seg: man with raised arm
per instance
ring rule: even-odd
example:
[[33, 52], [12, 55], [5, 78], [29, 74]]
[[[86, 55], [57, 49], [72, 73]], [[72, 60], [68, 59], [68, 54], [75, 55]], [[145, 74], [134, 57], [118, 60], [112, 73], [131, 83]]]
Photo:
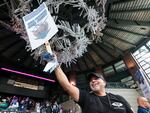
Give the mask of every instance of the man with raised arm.
[[83, 91], [79, 89], [75, 86], [70, 83], [67, 77], [60, 67], [59, 65], [56, 69], [55, 67], [55, 74], [60, 84], [63, 88], [74, 100], [75, 101], [79, 104], [81, 108], [83, 113], [133, 113], [133, 112], [130, 105], [128, 103], [123, 97], [119, 95], [115, 95], [110, 93], [106, 93], [105, 89], [106, 83], [105, 79], [104, 79], [102, 74], [98, 73], [94, 73], [92, 72], [87, 75], [87, 79], [88, 79], [91, 90], [91, 92], [85, 91]]

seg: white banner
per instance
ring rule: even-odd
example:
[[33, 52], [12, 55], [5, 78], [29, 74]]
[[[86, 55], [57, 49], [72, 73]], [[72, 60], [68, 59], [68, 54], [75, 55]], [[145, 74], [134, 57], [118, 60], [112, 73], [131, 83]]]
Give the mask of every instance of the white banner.
[[145, 76], [143, 71], [141, 70], [143, 69], [141, 69], [137, 70], [137, 72], [135, 74], [136, 79], [139, 84], [141, 89], [143, 93], [146, 98], [150, 98], [150, 85], [147, 80]]
[[29, 39], [31, 46], [32, 50], [35, 49], [43, 44], [48, 40], [50, 39], [57, 33], [58, 29], [52, 17], [49, 12], [47, 7], [45, 3], [43, 3], [36, 9], [32, 11], [34, 12], [32, 12], [27, 15], [23, 17], [23, 19], [25, 26]]

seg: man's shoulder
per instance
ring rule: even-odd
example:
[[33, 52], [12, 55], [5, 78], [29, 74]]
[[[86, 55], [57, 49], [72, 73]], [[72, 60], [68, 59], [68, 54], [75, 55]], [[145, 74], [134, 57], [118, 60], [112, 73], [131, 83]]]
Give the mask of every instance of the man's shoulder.
[[110, 98], [115, 98], [121, 100], [119, 99], [124, 100], [124, 99], [121, 95], [109, 93], [106, 94], [109, 95]]

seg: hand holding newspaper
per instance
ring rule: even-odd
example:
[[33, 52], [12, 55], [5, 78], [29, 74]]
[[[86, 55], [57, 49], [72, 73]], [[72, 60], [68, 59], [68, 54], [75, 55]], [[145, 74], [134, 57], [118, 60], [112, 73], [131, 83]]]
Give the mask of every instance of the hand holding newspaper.
[[49, 43], [48, 40], [45, 44], [47, 51], [49, 54], [49, 58], [51, 59], [46, 65], [43, 71], [46, 72], [47, 72], [51, 73], [59, 64], [55, 55], [54, 56], [54, 52], [53, 54]]

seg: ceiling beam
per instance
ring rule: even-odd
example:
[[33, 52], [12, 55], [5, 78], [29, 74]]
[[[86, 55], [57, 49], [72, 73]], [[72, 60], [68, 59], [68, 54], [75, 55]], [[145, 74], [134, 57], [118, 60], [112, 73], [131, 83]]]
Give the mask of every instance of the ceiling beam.
[[[13, 59], [20, 57], [23, 53], [23, 52], [27, 52], [25, 49], [25, 47], [23, 43], [22, 46], [19, 47], [14, 54], [12, 54]], [[18, 55], [19, 53], [20, 55]], [[21, 53], [22, 54], [20, 54], [20, 53]]]
[[103, 59], [102, 60], [106, 65], [107, 62], [102, 56], [96, 49], [93, 48], [95, 47], [90, 46], [90, 48], [101, 58], [99, 59]]
[[[30, 67], [35, 68], [36, 67], [35, 64], [35, 60], [33, 58], [32, 64], [31, 62]], [[42, 64], [41, 63], [41, 65], [42, 65]]]
[[112, 0], [113, 4], [118, 4], [127, 2], [136, 1], [134, 0], [119, 0], [115, 1], [117, 0]]
[[105, 40], [107, 39], [103, 39], [103, 44], [108, 47], [114, 50], [122, 56], [124, 56], [124, 54], [122, 50], [116, 46], [112, 44], [107, 41]]
[[81, 70], [84, 71], [88, 69], [88, 67], [84, 61], [82, 57], [79, 58], [79, 59]]
[[77, 65], [75, 63], [71, 63], [72, 72], [75, 72], [76, 74], [77, 70]]
[[[40, 60], [36, 60], [32, 57], [34, 56], [31, 56], [33, 60], [30, 66], [30, 67], [35, 68], [39, 67], [38, 68], [38, 69], [43, 71], [44, 67], [45, 67], [47, 63], [46, 60], [44, 65], [44, 63], [40, 63]], [[39, 57], [38, 59], [40, 59]]]
[[30, 67], [30, 66], [34, 60], [33, 61], [32, 55], [31, 57], [29, 53], [28, 55], [24, 61], [24, 65], [28, 67]]
[[80, 63], [78, 59], [76, 63], [76, 64], [79, 70], [80, 73], [82, 70], [79, 63]]
[[23, 51], [21, 49], [26, 46], [23, 44], [25, 44], [23, 40], [19, 40], [21, 41], [18, 43], [17, 43], [10, 48], [6, 49], [3, 53], [4, 55], [8, 57], [13, 58], [14, 55], [18, 54], [19, 51]]
[[127, 8], [122, 10], [120, 9], [121, 10], [118, 9], [110, 12], [113, 13], [118, 13], [122, 12], [120, 13], [130, 12], [134, 12], [145, 11], [149, 11], [150, 9], [150, 8], [141, 8], [137, 9], [139, 8], [135, 9], [132, 9], [128, 10]]
[[3, 52], [10, 48], [13, 48], [11, 47], [20, 42], [20, 40], [16, 39], [14, 39], [12, 40], [9, 42], [8, 42], [4, 45], [1, 44], [0, 47], [0, 53], [3, 54]]
[[[22, 38], [19, 38], [15, 36], [12, 34], [8, 35], [10, 36], [3, 36], [5, 37], [1, 36], [3, 37], [0, 36], [0, 46], [6, 46], [11, 44], [16, 41], [20, 40]], [[2, 32], [1, 34], [3, 34]], [[6, 44], [6, 42], [7, 42], [7, 43]], [[14, 45], [15, 45], [15, 44], [14, 43]]]
[[30, 54], [28, 51], [27, 53], [24, 49], [25, 54], [24, 52], [23, 55], [18, 59], [19, 61], [19, 63], [23, 64], [21, 65], [25, 64], [25, 62]]
[[97, 67], [98, 65], [91, 55], [90, 56], [89, 52], [86, 53], [88, 59], [91, 61], [92, 59], [92, 63], [95, 64], [93, 65]]
[[18, 54], [13, 55], [13, 60], [16, 61], [21, 61], [19, 60], [23, 59], [24, 55], [25, 57], [26, 52], [25, 48], [21, 47], [23, 48], [17, 50], [20, 50], [16, 53]]
[[144, 45], [149, 51], [150, 53], [150, 49], [149, 46], [147, 46], [146, 44]]
[[113, 59], [115, 59], [115, 57], [111, 54], [105, 49], [103, 49], [105, 48], [101, 46], [100, 43], [97, 43], [96, 45], [107, 54]]
[[112, 26], [106, 26], [106, 28], [111, 29], [117, 30], [118, 31], [122, 31], [128, 33], [132, 33], [130, 34], [141, 36], [146, 37], [147, 35], [142, 34], [133, 32], [131, 31], [120, 28], [119, 28]]
[[89, 68], [89, 67], [85, 59], [85, 55], [84, 54], [83, 58], [82, 58], [87, 68], [86, 70], [90, 69]]
[[[33, 72], [37, 72], [35, 73], [39, 72], [38, 73], [43, 71], [39, 69], [39, 66], [38, 69], [35, 69], [34, 67], [34, 69], [30, 67], [25, 67], [22, 62], [17, 62], [19, 63], [12, 61], [14, 60], [10, 60], [10, 58], [6, 58], [6, 57], [0, 55], [0, 56], [1, 61], [0, 59], [0, 65], [5, 66], [7, 66], [8, 68], [8, 66], [12, 68], [17, 68], [21, 70], [24, 70], [25, 72], [25, 70], [29, 72], [29, 71], [33, 73]], [[2, 57], [2, 58], [1, 59], [1, 57]]]
[[140, 26], [142, 28], [144, 26], [145, 26], [149, 27], [150, 25], [150, 21], [138, 21], [128, 20], [118, 19], [108, 18], [108, 20], [107, 25], [110, 26], [108, 25], [115, 26], [126, 26], [130, 27], [131, 26]]
[[130, 45], [134, 47], [136, 47], [136, 45], [132, 43], [122, 39], [115, 36], [109, 34], [104, 31], [104, 33], [103, 31], [104, 35], [106, 35], [111, 38], [116, 39], [122, 42]]
[[[109, 45], [109, 43], [106, 42], [105, 41], [100, 44], [103, 45], [104, 48], [107, 47], [107, 49], [110, 49], [112, 51], [112, 53], [116, 52], [119, 55], [124, 53], [122, 51], [116, 50], [116, 48], [115, 47], [112, 47], [111, 45]], [[111, 46], [111, 47], [110, 47]], [[118, 51], [119, 51], [119, 52]]]
[[148, 39], [143, 39], [139, 42], [138, 43], [136, 48], [132, 48], [131, 51], [132, 52], [134, 52], [147, 43], [150, 39], [146, 38]]
[[[0, 41], [5, 41], [10, 38], [12, 39], [13, 36], [14, 38], [16, 34], [12, 32], [9, 32], [7, 29], [3, 28], [0, 30], [0, 35], [1, 33], [0, 37]], [[6, 37], [7, 37], [7, 38], [6, 39]]]
[[97, 65], [93, 62], [95, 61], [91, 61], [93, 60], [87, 55], [89, 54], [85, 54], [84, 57], [84, 59], [89, 69], [90, 69], [96, 66]]

